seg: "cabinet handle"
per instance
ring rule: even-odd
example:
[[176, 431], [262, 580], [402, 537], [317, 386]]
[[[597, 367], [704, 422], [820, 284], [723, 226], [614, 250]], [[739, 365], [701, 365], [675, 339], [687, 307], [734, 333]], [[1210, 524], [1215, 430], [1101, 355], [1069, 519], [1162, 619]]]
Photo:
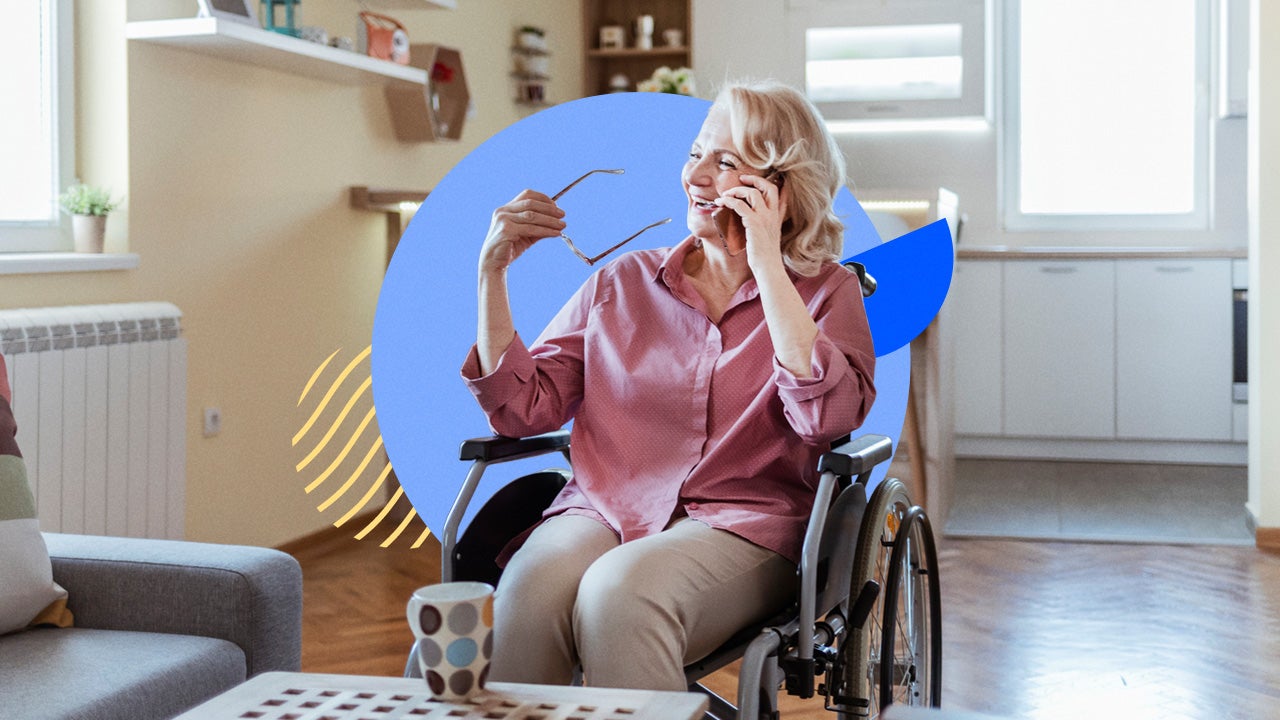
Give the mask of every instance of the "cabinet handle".
[[1171, 274], [1177, 274], [1191, 272], [1194, 270], [1191, 266], [1157, 266], [1156, 271], [1160, 273]]
[[1074, 266], [1043, 266], [1039, 268], [1041, 272], [1051, 274], [1071, 274], [1077, 272], [1078, 268]]

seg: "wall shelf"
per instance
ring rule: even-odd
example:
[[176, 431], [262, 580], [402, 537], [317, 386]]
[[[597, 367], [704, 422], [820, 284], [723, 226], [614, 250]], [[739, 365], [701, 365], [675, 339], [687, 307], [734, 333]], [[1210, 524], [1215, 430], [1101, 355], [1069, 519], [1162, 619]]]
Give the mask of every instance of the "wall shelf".
[[[582, 0], [582, 7], [585, 73], [583, 92], [588, 96], [615, 91], [611, 84], [615, 77], [625, 78], [625, 88], [634, 90], [640, 81], [650, 78], [657, 68], [664, 66], [674, 68], [694, 66], [689, 42], [693, 36], [691, 22], [693, 0]], [[654, 20], [654, 46], [650, 49], [638, 49], [634, 29], [634, 20], [641, 15], [651, 15]], [[626, 29], [624, 47], [600, 47], [600, 29], [605, 26], [622, 26]], [[662, 44], [663, 32], [670, 29], [680, 30], [686, 45], [674, 47]]]
[[370, 5], [376, 8], [417, 9], [447, 9], [451, 10], [456, 9], [457, 4], [457, 0], [371, 0]]
[[587, 51], [588, 56], [594, 58], [625, 58], [671, 56], [686, 56], [689, 52], [689, 48], [682, 46], [656, 46], [651, 49], [627, 48], [594, 48]]
[[342, 84], [354, 85], [375, 84], [424, 86], [427, 81], [427, 70], [402, 65], [264, 30], [246, 24], [212, 18], [197, 17], [134, 22], [127, 24], [127, 37], [132, 40], [164, 45], [200, 54]]

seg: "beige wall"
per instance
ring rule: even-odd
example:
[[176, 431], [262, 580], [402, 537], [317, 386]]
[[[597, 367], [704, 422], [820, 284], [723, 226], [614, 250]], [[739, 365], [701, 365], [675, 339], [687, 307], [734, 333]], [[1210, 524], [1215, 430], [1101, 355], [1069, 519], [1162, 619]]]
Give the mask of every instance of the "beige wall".
[[1280, 532], [1280, 442], [1280, 355], [1280, 170], [1280, 41], [1280, 5], [1253, 0], [1251, 10], [1255, 22], [1252, 27], [1251, 80], [1249, 96], [1249, 244], [1250, 268], [1249, 367], [1249, 509], [1261, 528], [1270, 528], [1272, 545]]
[[[151, 44], [124, 41], [125, 20], [194, 15], [195, 2], [101, 0], [77, 5], [79, 175], [126, 194], [126, 211], [113, 217], [107, 250], [137, 252], [142, 264], [134, 271], [7, 276], [0, 306], [15, 307], [151, 300], [173, 301], [184, 311], [184, 333], [189, 342], [187, 537], [195, 540], [275, 545], [326, 526], [293, 466], [298, 458], [289, 441], [300, 422], [294, 407], [302, 386], [321, 361], [341, 346], [349, 359], [369, 342], [384, 260], [384, 216], [349, 209], [346, 189], [352, 185], [430, 189], [467, 152], [526, 113], [512, 102], [510, 49], [513, 29], [525, 23], [546, 26], [553, 49], [550, 100], [572, 100], [581, 86], [581, 32], [578, 0], [528, 0], [518, 3], [461, 1], [457, 10], [392, 8], [415, 42], [434, 42], [461, 49], [475, 108], [459, 143], [405, 144], [394, 140], [381, 88], [342, 86]], [[353, 35], [358, 4], [349, 0], [312, 0], [303, 6], [304, 23], [326, 26], [332, 35]], [[217, 438], [202, 437], [202, 407], [221, 407], [224, 427]]]

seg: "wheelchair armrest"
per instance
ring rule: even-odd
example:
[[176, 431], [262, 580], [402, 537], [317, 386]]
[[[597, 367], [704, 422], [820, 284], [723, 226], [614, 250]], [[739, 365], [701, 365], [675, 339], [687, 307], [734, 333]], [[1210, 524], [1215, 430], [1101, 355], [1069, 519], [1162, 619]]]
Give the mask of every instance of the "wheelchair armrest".
[[460, 460], [479, 460], [487, 462], [497, 462], [534, 456], [556, 451], [562, 451], [570, 445], [570, 433], [566, 430], [558, 430], [553, 432], [524, 438], [515, 438], [500, 436], [468, 439], [462, 443], [460, 451]]
[[875, 466], [891, 458], [892, 454], [892, 441], [887, 437], [878, 435], [868, 434], [844, 443], [819, 458], [818, 473], [830, 471], [841, 477], [854, 477], [870, 471]]

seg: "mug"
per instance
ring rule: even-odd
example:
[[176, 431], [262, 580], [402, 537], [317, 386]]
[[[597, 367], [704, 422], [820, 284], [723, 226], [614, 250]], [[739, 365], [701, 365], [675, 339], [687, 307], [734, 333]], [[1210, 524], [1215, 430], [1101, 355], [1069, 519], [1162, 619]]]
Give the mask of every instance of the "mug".
[[662, 36], [666, 46], [674, 48], [681, 47], [683, 43], [683, 31], [676, 28], [670, 28], [663, 31]]
[[409, 624], [418, 642], [417, 661], [434, 699], [444, 701], [466, 700], [483, 690], [487, 679], [493, 643], [493, 586], [479, 582], [451, 582], [421, 587], [413, 593], [407, 605], [406, 613]]

